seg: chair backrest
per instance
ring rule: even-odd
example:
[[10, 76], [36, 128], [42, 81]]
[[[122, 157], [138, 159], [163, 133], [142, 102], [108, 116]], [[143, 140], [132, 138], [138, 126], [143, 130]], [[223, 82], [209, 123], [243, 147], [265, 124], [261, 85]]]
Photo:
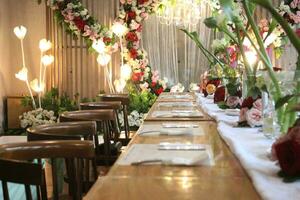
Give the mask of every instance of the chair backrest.
[[80, 140], [83, 138], [86, 140], [93, 140], [96, 135], [97, 129], [96, 122], [90, 121], [83, 121], [79, 122], [66, 122], [51, 124], [42, 125], [34, 127], [31, 127], [27, 129], [27, 135], [28, 141], [43, 140]]
[[[21, 183], [25, 185], [26, 195], [27, 199], [32, 199], [30, 188], [30, 185], [37, 185], [37, 194], [40, 199], [47, 199], [47, 190], [45, 180], [45, 174], [43, 169], [41, 163], [33, 163], [30, 161], [37, 159], [50, 158], [53, 166], [56, 158], [64, 158], [69, 161], [67, 167], [71, 178], [69, 184], [72, 184], [72, 197], [77, 200], [82, 198], [82, 174], [81, 169], [82, 159], [92, 159], [95, 155], [93, 142], [87, 141], [69, 140], [71, 141], [44, 141], [21, 143], [6, 144], [0, 146], [0, 179], [2, 182], [4, 200], [9, 199], [8, 194], [7, 182]], [[53, 184], [54, 195], [53, 199], [58, 199], [58, 189], [54, 182]], [[52, 175], [56, 177], [56, 174]]]
[[94, 121], [99, 122], [104, 121], [115, 120], [115, 113], [113, 109], [108, 109], [104, 110], [85, 110], [75, 111], [65, 112], [60, 115], [60, 121], [63, 122], [85, 121]]
[[128, 94], [101, 94], [100, 96], [99, 94], [100, 100], [105, 101], [118, 101], [122, 103], [122, 109], [123, 113], [124, 125], [125, 136], [128, 141], [129, 139], [130, 133], [130, 129], [128, 119], [128, 107], [130, 102]]
[[99, 109], [99, 110], [103, 109], [107, 109], [120, 110], [122, 107], [122, 103], [119, 101], [104, 101], [100, 102], [94, 102], [84, 103], [80, 103], [81, 110], [95, 110]]
[[111, 154], [111, 140], [117, 141], [120, 135], [120, 132], [114, 127], [117, 127], [116, 123], [116, 119], [114, 110], [110, 109], [105, 109], [107, 110], [85, 110], [75, 111], [65, 112], [60, 115], [60, 121], [63, 122], [89, 121], [93, 121], [100, 122], [99, 126], [97, 126], [99, 131], [100, 129], [104, 134], [103, 138], [104, 140], [104, 147], [100, 146], [99, 142], [98, 137], [95, 137], [95, 141], [96, 151], [99, 152], [105, 151], [104, 152], [105, 155], [110, 156]]
[[101, 101], [117, 101], [121, 102], [123, 106], [128, 106], [129, 104], [129, 98], [128, 94], [101, 94], [103, 95], [99, 95]]

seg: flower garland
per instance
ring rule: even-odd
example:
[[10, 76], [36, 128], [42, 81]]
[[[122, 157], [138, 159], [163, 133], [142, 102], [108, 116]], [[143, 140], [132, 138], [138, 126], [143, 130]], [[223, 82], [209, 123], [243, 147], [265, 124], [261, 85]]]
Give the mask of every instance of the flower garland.
[[[127, 83], [130, 89], [129, 92], [133, 89], [138, 92], [146, 90], [155, 94], [158, 95], [166, 89], [166, 80], [160, 80], [157, 71], [152, 71], [148, 61], [147, 54], [140, 46], [142, 27], [142, 22], [148, 18], [149, 14], [152, 14], [159, 4], [160, 0], [120, 0], [120, 13], [116, 20], [118, 22], [126, 26], [129, 30], [125, 36], [125, 43], [123, 52], [124, 62], [130, 65], [132, 69], [131, 79]], [[51, 0], [47, 3], [53, 11], [54, 11], [59, 23], [63, 24], [69, 33], [77, 37], [83, 37], [88, 47], [91, 47], [94, 42], [100, 39], [106, 44], [106, 50], [110, 53], [117, 51], [119, 47], [116, 35], [106, 27], [98, 23], [89, 13], [79, 0]], [[134, 85], [135, 87], [131, 87], [130, 85]]]

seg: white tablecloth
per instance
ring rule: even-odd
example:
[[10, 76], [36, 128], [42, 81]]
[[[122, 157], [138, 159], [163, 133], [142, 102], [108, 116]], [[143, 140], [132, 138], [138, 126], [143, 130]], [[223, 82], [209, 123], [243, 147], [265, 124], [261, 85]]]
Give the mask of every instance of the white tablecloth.
[[220, 135], [228, 145], [233, 153], [235, 154], [251, 178], [256, 189], [263, 199], [272, 200], [300, 200], [300, 181], [292, 183], [284, 183], [281, 178], [276, 175], [280, 169], [278, 165], [268, 157], [270, 148], [273, 142], [272, 140], [268, 139], [260, 132], [258, 128], [239, 128], [232, 126], [238, 121], [238, 117], [227, 116], [225, 113], [214, 104], [212, 104], [213, 100], [205, 98], [199, 95], [198, 98], [198, 102], [204, 111], [205, 111], [218, 122], [218, 130]]

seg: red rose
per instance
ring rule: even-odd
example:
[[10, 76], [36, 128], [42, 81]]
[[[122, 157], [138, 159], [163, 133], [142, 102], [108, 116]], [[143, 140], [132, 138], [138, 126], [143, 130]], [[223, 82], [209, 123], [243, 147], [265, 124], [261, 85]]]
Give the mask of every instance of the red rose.
[[164, 90], [161, 86], [159, 89], [155, 90], [155, 94], [158, 95], [160, 95]]
[[137, 18], [136, 17], [136, 13], [132, 11], [128, 11], [130, 12], [127, 12], [127, 15], [129, 20]]
[[147, 0], [138, 0], [138, 2], [140, 5], [145, 3], [149, 1]]
[[128, 32], [126, 35], [126, 40], [129, 41], [134, 42], [138, 41], [138, 35], [137, 37], [136, 33], [132, 32]]
[[216, 86], [217, 87], [221, 84], [221, 80], [219, 79], [212, 79], [214, 80], [210, 80], [207, 82], [207, 86], [208, 84], [212, 84]]
[[224, 101], [225, 99], [225, 86], [221, 86], [217, 88], [215, 93], [214, 94], [214, 103], [218, 103]]
[[132, 77], [131, 78], [133, 82], [137, 82], [140, 81], [142, 74], [143, 73], [138, 72], [140, 73], [133, 73]]
[[243, 100], [241, 108], [249, 107], [247, 108], [251, 109], [252, 108], [254, 101], [255, 100], [251, 97], [247, 97], [247, 98]]
[[157, 83], [156, 82], [152, 82], [151, 85], [152, 89], [153, 88], [155, 87]]
[[281, 168], [283, 172], [287, 175], [292, 176], [299, 176], [300, 174], [300, 156], [299, 158], [300, 152], [300, 126], [295, 126], [297, 127], [292, 128], [287, 134], [276, 141], [273, 145], [273, 150], [275, 150], [275, 153], [278, 160]]
[[113, 40], [111, 38], [107, 37], [103, 37], [103, 42], [105, 43], [109, 43]]
[[138, 53], [136, 49], [132, 48], [131, 50], [130, 48], [130, 56], [132, 59], [136, 59], [138, 55]]
[[75, 17], [74, 20], [74, 22], [77, 28], [81, 31], [83, 31], [86, 24], [86, 22], [79, 17]]
[[296, 33], [299, 38], [300, 36], [300, 28], [297, 28], [295, 32]]

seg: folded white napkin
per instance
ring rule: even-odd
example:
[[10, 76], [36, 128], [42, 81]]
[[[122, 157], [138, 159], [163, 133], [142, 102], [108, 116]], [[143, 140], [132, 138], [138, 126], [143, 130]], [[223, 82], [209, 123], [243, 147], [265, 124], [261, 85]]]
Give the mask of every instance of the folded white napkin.
[[178, 128], [166, 129], [164, 128], [160, 130], [160, 134], [163, 135], [192, 135], [193, 133], [193, 128], [191, 127], [189, 128]]
[[182, 165], [189, 166], [200, 165], [204, 165], [209, 166], [214, 165], [214, 162], [210, 146], [206, 145], [207, 148], [204, 150], [160, 150], [158, 144], [133, 144], [124, 155], [120, 157], [116, 164], [122, 165], [143, 164], [149, 164], [154, 165], [154, 164], [177, 165]]
[[198, 111], [173, 111], [175, 112], [171, 111], [155, 111], [152, 113], [152, 117], [203, 117], [203, 116], [202, 112]]

